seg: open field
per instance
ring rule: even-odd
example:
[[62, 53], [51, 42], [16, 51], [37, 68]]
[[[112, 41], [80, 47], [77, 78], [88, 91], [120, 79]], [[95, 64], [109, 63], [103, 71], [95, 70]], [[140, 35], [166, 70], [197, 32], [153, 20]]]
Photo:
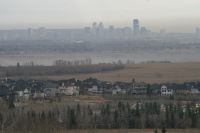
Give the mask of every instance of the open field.
[[16, 65], [18, 66], [12, 66], [2, 67], [0, 65], [0, 77], [24, 77], [28, 78], [32, 76], [47, 76], [58, 75], [56, 76], [71, 74], [81, 74], [85, 73], [85, 74], [101, 72], [109, 71], [113, 71], [121, 69], [125, 68], [124, 67], [123, 65], [107, 64], [91, 64], [73, 65], [64, 65], [46, 66], [20, 66], [20, 64]]
[[[82, 130], [71, 130], [57, 131], [54, 132], [53, 130], [51, 133], [154, 133], [154, 129], [102, 129], [94, 130], [96, 129], [88, 130], [84, 129]], [[167, 129], [167, 133], [199, 133], [200, 131], [200, 129]], [[161, 133], [161, 129], [156, 130], [159, 132], [157, 133]], [[31, 131], [28, 133], [32, 133]]]
[[81, 105], [82, 106], [88, 106], [88, 105], [92, 106], [96, 106], [102, 104], [109, 103], [112, 101], [107, 99], [101, 96], [83, 95], [79, 95], [81, 96], [66, 96], [61, 98], [60, 100], [55, 98], [51, 100], [37, 100], [39, 101], [34, 100], [28, 101], [30, 102], [16, 104], [14, 105], [21, 106], [22, 106], [32, 110], [39, 111], [50, 110], [54, 108], [62, 108], [68, 106], [77, 106], [77, 104]]
[[[68, 131], [68, 133], [79, 133], [79, 132], [83, 133], [154, 133], [154, 129], [115, 129], [113, 130], [89, 130], [83, 131], [85, 130], [78, 131], [80, 132], [77, 131], [75, 131], [71, 130], [73, 131]], [[167, 133], [199, 133], [200, 131], [200, 129], [169, 129], [168, 128]], [[158, 132], [161, 132], [159, 129]]]
[[57, 76], [35, 76], [31, 78], [42, 79], [46, 79], [57, 80], [75, 78], [83, 80], [84, 79], [91, 77], [96, 78], [100, 80], [111, 81], [111, 82], [118, 81], [131, 81], [133, 77], [134, 78], [138, 81], [144, 81], [150, 83], [172, 82], [181, 82], [195, 80], [200, 80], [200, 62], [189, 62], [185, 63], [169, 63], [165, 64], [159, 63], [148, 64], [144, 64], [126, 65], [124, 69], [114, 71], [102, 72], [98, 73], [80, 74], [73, 74]]

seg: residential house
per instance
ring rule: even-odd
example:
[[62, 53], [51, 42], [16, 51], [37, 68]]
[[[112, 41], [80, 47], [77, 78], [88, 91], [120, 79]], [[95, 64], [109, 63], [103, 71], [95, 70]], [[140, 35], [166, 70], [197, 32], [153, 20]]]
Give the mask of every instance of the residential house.
[[103, 92], [103, 90], [97, 86], [95, 85], [94, 85], [90, 88], [88, 88], [88, 92], [91, 93], [98, 94], [102, 94]]
[[3, 85], [1, 85], [0, 88], [0, 97], [7, 97], [9, 94], [9, 88]]
[[30, 93], [29, 89], [26, 88], [23, 92], [25, 102], [26, 101], [28, 101], [30, 97]]
[[21, 90], [19, 90], [15, 91], [15, 100], [19, 102], [21, 102], [28, 101], [30, 97], [30, 93], [29, 89], [25, 88], [27, 89]]
[[180, 88], [182, 89], [176, 89], [175, 92], [177, 94], [184, 94], [185, 95], [190, 94], [191, 90], [190, 92], [190, 89], [184, 88]]
[[200, 93], [199, 89], [195, 88], [192, 87], [190, 91], [191, 94], [200, 94]]
[[59, 92], [58, 89], [58, 85], [55, 83], [51, 82], [47, 82], [44, 89], [44, 96], [47, 97], [53, 97], [58, 96]]
[[124, 89], [121, 89], [120, 86], [117, 85], [117, 87], [116, 85], [112, 91], [112, 95], [121, 94], [126, 94], [128, 92]]
[[172, 89], [168, 89], [167, 86], [163, 85], [161, 87], [161, 95], [173, 95], [173, 90]]
[[63, 82], [62, 86], [61, 86], [58, 88], [59, 94], [68, 96], [77, 95], [75, 96], [79, 95], [79, 87], [74, 85], [66, 86], [65, 86]]
[[132, 89], [131, 94], [135, 94], [140, 95], [146, 94], [147, 90], [147, 84], [146, 84], [142, 82], [138, 82], [140, 83], [133, 82], [132, 87]]
[[35, 99], [44, 99], [45, 94], [44, 93], [44, 87], [45, 89], [44, 84], [42, 81], [37, 81], [33, 80], [31, 84], [30, 93], [32, 98]]
[[35, 99], [44, 99], [45, 96], [44, 92], [40, 91], [34, 91], [36, 92], [32, 93], [32, 98]]

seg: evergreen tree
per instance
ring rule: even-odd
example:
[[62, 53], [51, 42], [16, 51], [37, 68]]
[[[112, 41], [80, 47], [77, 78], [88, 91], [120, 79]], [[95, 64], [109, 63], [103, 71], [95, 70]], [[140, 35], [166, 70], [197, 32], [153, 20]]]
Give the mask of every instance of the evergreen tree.
[[107, 103], [105, 111], [107, 116], [109, 117], [110, 113], [110, 105], [108, 104]]
[[150, 84], [148, 84], [147, 87], [147, 92], [146, 90], [147, 96], [151, 96], [152, 94], [152, 90]]
[[80, 106], [78, 103], [76, 109], [76, 114], [79, 115], [80, 115], [81, 111]]
[[129, 125], [129, 128], [134, 128], [135, 126], [135, 119], [134, 114], [135, 114], [134, 110], [131, 110], [129, 114], [130, 114], [129, 117], [129, 123], [128, 121]]
[[166, 133], [167, 132], [164, 126], [161, 131], [162, 133]]
[[17, 62], [17, 68], [21, 68], [19, 67], [21, 66], [19, 62]]
[[8, 104], [8, 108], [11, 109], [15, 108], [14, 102], [15, 96], [14, 98], [14, 93], [13, 92], [9, 95]]
[[117, 110], [115, 110], [114, 113], [114, 119], [113, 124], [114, 122], [114, 128], [119, 128], [118, 119], [119, 115]]
[[3, 121], [3, 116], [0, 112], [0, 125], [2, 125]]
[[45, 120], [46, 116], [45, 117], [45, 112], [43, 110], [40, 117], [41, 120]]
[[191, 128], [196, 128], [197, 120], [198, 120], [198, 116], [197, 116], [195, 111], [192, 111], [191, 116]]
[[69, 122], [69, 126], [71, 129], [76, 127], [77, 121], [76, 123], [76, 118], [74, 109], [70, 109]]
[[137, 101], [136, 106], [136, 114], [135, 114], [138, 118], [140, 115], [139, 103]]
[[88, 111], [88, 115], [90, 115], [90, 117], [93, 113], [92, 109], [91, 108], [89, 104], [87, 109]]
[[166, 105], [166, 106], [165, 119], [167, 127], [169, 127], [170, 123], [169, 125], [170, 120], [169, 117], [170, 114], [168, 113], [170, 113], [168, 105]]

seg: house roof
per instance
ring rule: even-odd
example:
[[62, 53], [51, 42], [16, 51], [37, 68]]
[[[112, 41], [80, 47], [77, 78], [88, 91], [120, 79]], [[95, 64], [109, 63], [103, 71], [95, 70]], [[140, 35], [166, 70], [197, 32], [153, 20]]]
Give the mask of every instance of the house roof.
[[9, 94], [9, 88], [5, 87], [7, 86], [2, 86], [1, 84], [0, 89], [0, 97], [5, 96]]
[[48, 82], [45, 84], [45, 88], [58, 88], [58, 84], [52, 82]]

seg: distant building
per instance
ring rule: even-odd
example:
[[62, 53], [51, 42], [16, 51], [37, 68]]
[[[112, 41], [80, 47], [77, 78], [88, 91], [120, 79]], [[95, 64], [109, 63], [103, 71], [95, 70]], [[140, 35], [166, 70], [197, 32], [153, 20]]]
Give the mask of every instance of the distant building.
[[125, 27], [121, 30], [123, 31], [123, 35], [126, 37], [130, 36], [132, 31], [130, 27]]
[[114, 31], [114, 26], [112, 25], [110, 25], [108, 29], [109, 33], [113, 33]]
[[104, 29], [104, 24], [101, 22], [100, 22], [98, 27], [99, 31], [103, 31]]
[[92, 24], [92, 29], [97, 29], [97, 24], [98, 23], [94, 22]]
[[40, 92], [36, 91], [32, 94], [32, 98], [35, 99], [42, 99], [46, 96], [44, 92]]
[[146, 34], [147, 32], [146, 26], [145, 28], [144, 26], [140, 28], [142, 29], [140, 30], [141, 34]]
[[44, 90], [45, 97], [54, 97], [58, 95], [58, 88], [57, 90], [58, 86], [58, 85], [54, 83], [49, 82], [47, 83], [46, 84], [46, 85], [44, 89]]
[[89, 27], [85, 27], [84, 30], [86, 34], [89, 34], [91, 32], [91, 28]]
[[9, 88], [3, 85], [0, 85], [0, 97], [5, 97], [9, 95]]
[[160, 34], [165, 34], [166, 32], [166, 30], [164, 29], [160, 29]]
[[173, 95], [173, 90], [172, 89], [168, 89], [167, 86], [163, 85], [162, 87], [161, 85], [161, 95]]
[[90, 88], [88, 88], [88, 92], [90, 93], [99, 94], [103, 93], [102, 89], [95, 85], [94, 85]]
[[122, 89], [118, 86], [116, 86], [115, 89], [112, 90], [112, 95], [114, 95], [119, 94], [119, 93], [121, 90]]
[[200, 93], [199, 89], [195, 88], [191, 88], [191, 89], [190, 93], [193, 94], [200, 94]]
[[200, 28], [198, 26], [196, 29], [196, 35], [199, 36], [200, 36]]
[[29, 28], [28, 27], [27, 34], [29, 39], [32, 39], [33, 33], [33, 29]]
[[63, 95], [69, 96], [76, 95], [76, 96], [79, 95], [79, 87], [74, 85], [73, 85], [66, 87], [63, 82], [62, 87], [61, 85], [58, 89], [60, 94]]
[[177, 91], [174, 93], [178, 94], [182, 94], [186, 95], [191, 93], [191, 90], [186, 88], [180, 88], [175, 90]]
[[27, 101], [28, 101], [30, 97], [30, 93], [29, 89], [26, 88], [23, 93], [24, 93], [24, 100]]
[[30, 93], [29, 89], [25, 88], [27, 89], [21, 90], [16, 91], [15, 98], [15, 99], [17, 102], [28, 101], [30, 97]]
[[139, 95], [146, 94], [147, 90], [147, 85], [144, 83], [143, 82], [139, 83], [135, 82], [135, 79], [133, 79], [132, 84], [132, 89], [131, 94], [135, 94]]
[[96, 34], [97, 28], [97, 24], [98, 23], [94, 22], [92, 24], [92, 30], [93, 34]]
[[133, 28], [134, 34], [137, 34], [135, 35], [139, 34], [140, 30], [140, 26], [139, 21], [138, 19], [134, 19], [133, 22]]

